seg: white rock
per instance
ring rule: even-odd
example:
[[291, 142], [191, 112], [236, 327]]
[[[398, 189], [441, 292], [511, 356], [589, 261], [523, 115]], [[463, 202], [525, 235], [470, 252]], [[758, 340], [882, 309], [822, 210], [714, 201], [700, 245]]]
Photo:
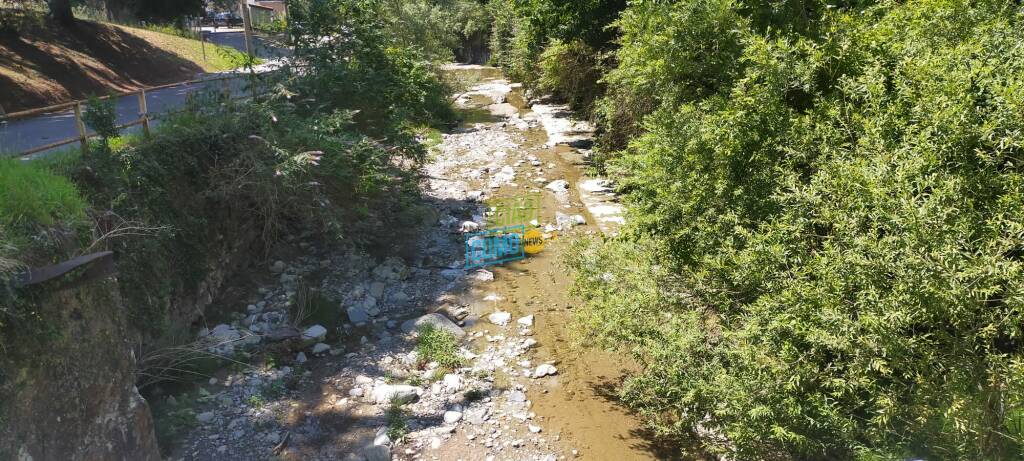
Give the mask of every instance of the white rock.
[[399, 404], [409, 403], [418, 399], [420, 391], [419, 388], [407, 385], [395, 385], [381, 384], [374, 388], [372, 394], [375, 402], [379, 404], [389, 403], [393, 401]]
[[354, 398], [358, 398], [363, 396], [365, 392], [363, 388], [361, 387], [353, 387], [349, 392], [349, 396]]
[[432, 438], [431, 439], [431, 449], [435, 450], [440, 449], [442, 445], [442, 441], [440, 438], [434, 437]]
[[443, 416], [443, 420], [448, 424], [452, 424], [457, 422], [462, 419], [463, 414], [462, 412], [452, 411], [446, 411]]
[[492, 323], [500, 326], [504, 326], [508, 324], [512, 317], [511, 313], [505, 312], [496, 312], [488, 315], [488, 320]]
[[473, 232], [479, 230], [479, 224], [475, 222], [471, 221], [464, 221], [461, 226], [461, 231], [465, 233], [468, 232]]
[[531, 348], [537, 344], [537, 341], [532, 338], [527, 338], [524, 342], [523, 344], [524, 348]]
[[473, 279], [478, 281], [485, 282], [493, 281], [494, 277], [493, 273], [485, 269], [480, 269], [475, 271], [473, 275]]
[[425, 326], [430, 325], [449, 333], [460, 338], [466, 335], [465, 331], [442, 314], [438, 313], [432, 313], [420, 317], [416, 319], [412, 319], [407, 321], [402, 324], [403, 331], [410, 333]]
[[363, 448], [363, 456], [366, 461], [391, 461], [392, 458], [389, 446], [380, 445], [371, 445]]
[[559, 179], [561, 180], [556, 180], [549, 183], [546, 188], [556, 193], [566, 192], [568, 189], [568, 181]]
[[303, 352], [299, 352], [296, 357], [295, 360], [296, 362], [301, 364], [307, 362], [307, 358], [305, 354]]
[[446, 374], [443, 379], [443, 384], [448, 392], [457, 392], [461, 387], [461, 379], [458, 375], [454, 374]]
[[364, 375], [358, 375], [355, 379], [355, 383], [359, 385], [364, 385], [373, 383], [373, 379], [368, 377]]
[[318, 343], [313, 346], [312, 351], [313, 355], [319, 355], [327, 352], [330, 350], [330, 346], [326, 344], [322, 343]]
[[527, 327], [529, 327], [533, 326], [534, 322], [534, 315], [529, 315], [518, 319], [517, 322], [518, 324]]
[[327, 332], [326, 328], [320, 325], [313, 325], [305, 330], [303, 334], [303, 339], [310, 340], [321, 340], [326, 337]]
[[553, 365], [547, 364], [543, 364], [538, 366], [535, 370], [533, 374], [533, 378], [539, 378], [551, 375], [557, 375], [557, 369]]
[[542, 428], [538, 426], [534, 425], [528, 425], [528, 428], [531, 433], [540, 433], [542, 430]]

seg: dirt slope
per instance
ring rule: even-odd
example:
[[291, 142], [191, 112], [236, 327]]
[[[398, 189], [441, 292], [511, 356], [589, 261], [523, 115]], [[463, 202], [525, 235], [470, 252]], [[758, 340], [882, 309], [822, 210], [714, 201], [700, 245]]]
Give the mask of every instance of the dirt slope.
[[230, 67], [230, 61], [212, 45], [207, 44], [208, 61], [204, 64], [200, 41], [144, 30], [79, 20], [73, 28], [62, 28], [40, 17], [20, 22], [16, 31], [0, 29], [0, 107], [8, 112], [50, 105], [114, 91], [127, 91], [143, 87], [192, 79], [202, 72], [224, 70]]

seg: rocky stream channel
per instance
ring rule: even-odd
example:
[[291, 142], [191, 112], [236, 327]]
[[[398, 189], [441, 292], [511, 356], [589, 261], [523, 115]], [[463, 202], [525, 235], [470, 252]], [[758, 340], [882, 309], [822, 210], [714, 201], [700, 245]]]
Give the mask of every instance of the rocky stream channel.
[[[242, 296], [230, 321], [201, 330], [204, 344], [222, 354], [276, 347], [266, 336], [288, 321], [288, 300], [301, 291], [300, 280], [317, 280], [319, 291], [343, 312], [337, 333], [317, 324], [300, 324], [303, 348], [287, 352], [290, 362], [223, 369], [200, 387], [193, 419], [176, 444], [171, 460], [554, 460], [559, 459], [622, 460], [661, 458], [634, 418], [613, 402], [613, 387], [631, 367], [627, 360], [571, 339], [570, 323], [574, 301], [568, 296], [569, 278], [559, 261], [573, 236], [614, 232], [622, 220], [621, 209], [602, 179], [583, 177], [592, 128], [571, 118], [566, 108], [525, 99], [521, 88], [502, 79], [495, 69], [473, 66], [454, 66], [448, 70], [477, 78], [479, 82], [455, 101], [467, 121], [443, 137], [423, 169], [422, 193], [435, 218], [419, 232], [413, 257], [374, 258], [352, 248], [320, 248], [311, 236], [295, 236], [287, 242], [295, 252], [275, 260]], [[540, 191], [543, 203], [539, 225], [547, 238], [543, 251], [524, 260], [466, 271], [464, 233], [484, 228], [488, 198]], [[458, 336], [462, 367], [439, 372], [437, 363], [418, 366], [415, 335], [417, 327], [429, 323]], [[156, 396], [173, 404], [176, 397]]]

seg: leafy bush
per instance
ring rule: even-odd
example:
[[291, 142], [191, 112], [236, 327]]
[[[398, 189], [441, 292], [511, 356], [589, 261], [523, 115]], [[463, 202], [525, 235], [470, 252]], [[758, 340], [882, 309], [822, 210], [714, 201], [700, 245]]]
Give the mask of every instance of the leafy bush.
[[600, 57], [596, 51], [578, 39], [567, 43], [555, 40], [545, 49], [540, 58], [540, 72], [538, 86], [540, 90], [551, 93], [569, 102], [572, 108], [582, 114], [589, 113], [595, 100], [602, 95], [603, 90], [598, 82], [601, 76]]
[[611, 161], [631, 209], [631, 226], [625, 241], [589, 245], [574, 253], [580, 293], [589, 301], [583, 323], [609, 344], [630, 351], [645, 365], [645, 372], [628, 380], [622, 394], [659, 433], [688, 441], [700, 427], [705, 447], [743, 459], [1017, 459], [1023, 448], [1015, 421], [1024, 405], [1024, 362], [1021, 315], [1024, 311], [1021, 140], [1024, 14], [1013, 2], [920, 1], [830, 6], [813, 2], [783, 2], [766, 9], [758, 2], [635, 2], [622, 16], [623, 47], [617, 54], [620, 66], [607, 77], [611, 92], [652, 108], [621, 158]]
[[[494, 19], [491, 38], [492, 63], [503, 68], [511, 78], [533, 88], [540, 81], [543, 70], [537, 63], [545, 49], [551, 46], [557, 47], [549, 55], [588, 48], [602, 52], [611, 49], [616, 30], [608, 27], [625, 7], [627, 2], [623, 0], [596, 0], [578, 1], [556, 0], [491, 0], [490, 9]], [[596, 78], [581, 85], [561, 86], [562, 90], [578, 89], [587, 90], [583, 95], [563, 94], [568, 98], [590, 99], [589, 88], [597, 83]], [[597, 57], [574, 53], [575, 58], [580, 60]], [[595, 73], [586, 73], [586, 77], [596, 77]], [[571, 45], [559, 48], [559, 43]], [[549, 81], [553, 74], [548, 71]]]

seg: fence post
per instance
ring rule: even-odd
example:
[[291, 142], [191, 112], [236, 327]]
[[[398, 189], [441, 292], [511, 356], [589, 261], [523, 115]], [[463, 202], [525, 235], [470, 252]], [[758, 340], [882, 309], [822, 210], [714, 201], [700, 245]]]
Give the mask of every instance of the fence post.
[[81, 102], [77, 102], [74, 107], [74, 111], [76, 127], [79, 135], [79, 139], [81, 146], [82, 152], [85, 153], [88, 151], [88, 139], [85, 125], [83, 120]]
[[138, 92], [139, 113], [140, 119], [142, 123], [144, 134], [147, 138], [150, 134], [149, 122], [146, 95], [145, 87]]
[[228, 78], [223, 78], [222, 80], [224, 95], [226, 101], [230, 101], [231, 99], [231, 91], [230, 87], [229, 80]]

